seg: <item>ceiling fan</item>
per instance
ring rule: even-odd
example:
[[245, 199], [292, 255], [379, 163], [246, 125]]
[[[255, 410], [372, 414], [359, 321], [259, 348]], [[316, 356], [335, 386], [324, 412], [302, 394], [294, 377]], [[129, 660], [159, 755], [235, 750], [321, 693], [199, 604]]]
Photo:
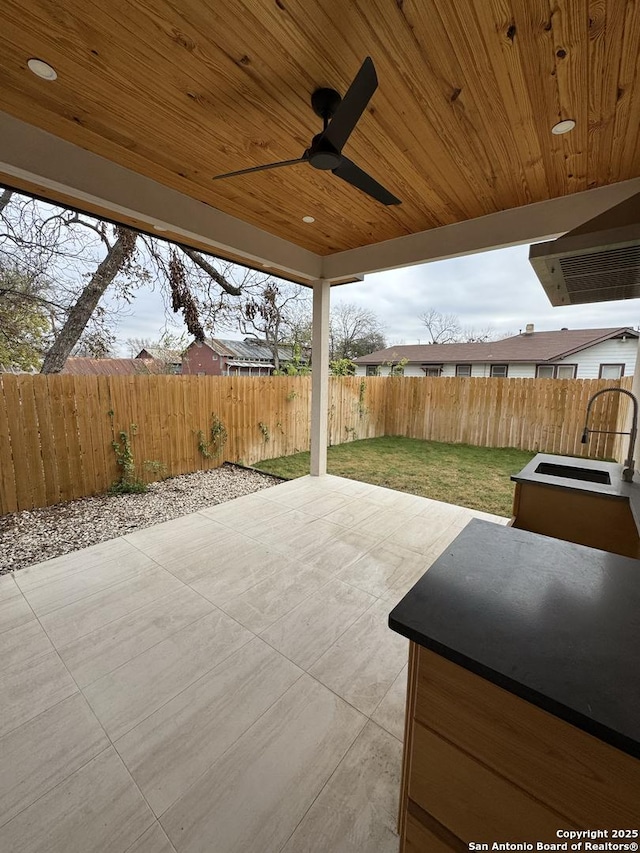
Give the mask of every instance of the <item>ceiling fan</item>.
[[343, 99], [335, 89], [321, 88], [312, 93], [311, 104], [314, 111], [323, 121], [324, 127], [322, 132], [313, 137], [311, 144], [300, 158], [273, 163], [217, 175], [213, 179], [218, 180], [306, 162], [317, 169], [330, 171], [335, 175], [385, 205], [401, 204], [400, 200], [354, 163], [342, 154], [342, 150], [378, 86], [377, 76], [372, 59], [367, 56]]

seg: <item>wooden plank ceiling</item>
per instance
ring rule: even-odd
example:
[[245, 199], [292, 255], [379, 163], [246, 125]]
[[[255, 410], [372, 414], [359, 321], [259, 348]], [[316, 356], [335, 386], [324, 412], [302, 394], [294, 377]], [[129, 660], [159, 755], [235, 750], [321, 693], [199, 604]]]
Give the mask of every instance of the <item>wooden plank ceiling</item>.
[[[86, 0], [3, 0], [0, 12], [0, 109], [197, 199], [323, 255], [635, 177], [640, 175], [640, 4], [635, 0], [278, 0], [115, 0], [87, 5]], [[218, 173], [300, 156], [322, 124], [309, 107], [310, 94], [320, 86], [335, 87], [343, 94], [367, 54], [375, 61], [380, 85], [344, 152], [404, 201], [400, 207], [383, 207], [329, 173], [320, 173], [307, 164], [214, 182], [210, 179]], [[27, 70], [28, 58], [43, 58], [59, 72], [56, 82], [43, 82]], [[578, 123], [566, 136], [551, 135], [551, 126], [569, 117]], [[301, 221], [308, 214], [317, 220], [311, 226]]]

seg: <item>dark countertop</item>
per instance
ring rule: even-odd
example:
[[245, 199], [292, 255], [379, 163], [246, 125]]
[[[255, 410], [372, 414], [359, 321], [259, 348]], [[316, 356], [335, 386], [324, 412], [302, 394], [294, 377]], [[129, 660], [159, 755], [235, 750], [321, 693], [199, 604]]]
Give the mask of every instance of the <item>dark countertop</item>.
[[[511, 480], [520, 483], [531, 483], [576, 492], [599, 495], [628, 502], [637, 527], [640, 533], [640, 474], [636, 473], [633, 484], [622, 480], [622, 464], [582, 458], [545, 454], [538, 454], [517, 474], [511, 476]], [[602, 484], [538, 473], [534, 470], [542, 463], [549, 463], [602, 471], [609, 473], [611, 484]]]
[[390, 614], [389, 625], [395, 631], [631, 755], [640, 758], [640, 561], [509, 527], [473, 519]]

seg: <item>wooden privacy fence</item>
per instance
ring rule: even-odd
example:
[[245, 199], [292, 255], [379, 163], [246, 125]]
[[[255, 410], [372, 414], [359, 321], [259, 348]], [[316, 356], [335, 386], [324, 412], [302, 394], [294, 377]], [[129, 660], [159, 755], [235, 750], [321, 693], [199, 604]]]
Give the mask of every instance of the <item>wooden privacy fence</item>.
[[[261, 377], [0, 375], [0, 514], [47, 505], [106, 491], [119, 475], [113, 444], [124, 431], [129, 437], [138, 475], [145, 481], [213, 468], [227, 460], [248, 463], [309, 449], [311, 377]], [[620, 457], [622, 444], [611, 437], [594, 436], [588, 447], [579, 443], [588, 399], [597, 389], [621, 384], [604, 380], [543, 380], [463, 378], [337, 377], [331, 379], [329, 401], [329, 439], [331, 444], [384, 435], [400, 435], [424, 439], [599, 457]], [[628, 410], [615, 394], [598, 399], [591, 424], [594, 429], [618, 429]], [[227, 443], [207, 446], [202, 442], [211, 438], [212, 415], [226, 433]]]

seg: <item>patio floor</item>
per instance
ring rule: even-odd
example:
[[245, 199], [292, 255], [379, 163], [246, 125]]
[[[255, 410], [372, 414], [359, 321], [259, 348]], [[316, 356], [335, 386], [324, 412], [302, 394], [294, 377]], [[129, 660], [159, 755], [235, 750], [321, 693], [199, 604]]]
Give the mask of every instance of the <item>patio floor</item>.
[[386, 627], [388, 612], [473, 516], [507, 523], [505, 519], [337, 477], [296, 480], [34, 566], [0, 579], [0, 851], [55, 853], [278, 853], [395, 853], [407, 642]]

